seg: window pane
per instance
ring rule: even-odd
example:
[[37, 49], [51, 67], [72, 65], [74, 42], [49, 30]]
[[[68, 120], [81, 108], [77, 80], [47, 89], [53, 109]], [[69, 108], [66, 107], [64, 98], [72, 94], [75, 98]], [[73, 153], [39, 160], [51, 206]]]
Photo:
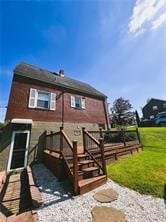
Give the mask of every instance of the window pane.
[[38, 92], [38, 100], [50, 101], [49, 100], [49, 94], [48, 93]]
[[37, 107], [42, 108], [49, 108], [50, 98], [50, 93], [47, 93], [38, 91], [38, 94]]
[[75, 107], [76, 107], [80, 108], [81, 106], [81, 98], [75, 97]]
[[37, 103], [37, 107], [45, 108], [49, 108], [49, 102], [48, 101], [38, 100]]
[[153, 106], [153, 110], [158, 110], [158, 106]]

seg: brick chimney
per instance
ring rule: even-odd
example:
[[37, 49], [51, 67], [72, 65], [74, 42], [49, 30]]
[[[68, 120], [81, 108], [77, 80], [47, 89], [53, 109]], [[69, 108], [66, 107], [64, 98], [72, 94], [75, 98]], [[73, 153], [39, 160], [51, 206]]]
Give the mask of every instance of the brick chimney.
[[59, 76], [64, 77], [64, 70], [62, 69], [60, 69], [59, 74]]

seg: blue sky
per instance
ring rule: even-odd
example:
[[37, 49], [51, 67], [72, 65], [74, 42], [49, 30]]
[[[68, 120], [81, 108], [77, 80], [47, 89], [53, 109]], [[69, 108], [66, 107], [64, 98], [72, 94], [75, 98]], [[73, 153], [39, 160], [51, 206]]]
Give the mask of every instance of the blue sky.
[[[102, 0], [98, 1], [92, 0], [78, 1], [80, 0], [69, 1], [13, 1], [0, 1], [0, 90], [0, 107], [4, 107], [7, 103], [12, 79], [12, 71], [16, 64], [22, 61], [53, 71], [58, 71], [63, 67], [66, 76], [87, 82], [108, 96], [108, 101], [111, 105], [115, 99], [121, 96], [130, 100], [134, 108], [141, 112], [140, 108], [144, 105], [147, 99], [153, 97], [155, 98], [166, 99], [166, 0]], [[5, 109], [0, 108], [0, 120], [4, 119]]]

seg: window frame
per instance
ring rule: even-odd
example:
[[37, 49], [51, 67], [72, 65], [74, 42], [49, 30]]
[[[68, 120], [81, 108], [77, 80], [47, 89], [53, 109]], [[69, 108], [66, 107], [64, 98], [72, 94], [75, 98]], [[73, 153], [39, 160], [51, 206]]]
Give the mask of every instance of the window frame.
[[166, 109], [166, 103], [163, 103], [163, 108]]
[[[41, 89], [31, 88], [30, 88], [28, 104], [28, 108], [33, 109], [38, 109], [50, 111], [55, 111], [56, 109], [56, 93], [54, 92], [46, 91]], [[45, 100], [39, 99], [39, 93], [47, 94], [48, 95], [48, 99]], [[48, 103], [48, 107], [46, 107], [38, 105], [38, 103], [40, 104], [39, 100], [40, 102], [41, 100], [41, 103], [45, 101]], [[42, 94], [41, 97], [42, 99]], [[45, 96], [44, 94], [43, 97]], [[43, 105], [45, 105], [44, 103]]]
[[153, 111], [154, 111], [158, 110], [158, 106], [157, 105], [153, 105], [155, 106], [152, 106]]
[[[76, 96], [75, 96], [75, 108], [78, 109], [82, 109], [82, 97]], [[79, 103], [76, 103], [76, 100], [79, 100]], [[77, 104], [79, 104], [79, 106], [76, 105]]]
[[[51, 110], [50, 109], [51, 95], [51, 94], [52, 93], [40, 90], [37, 90], [37, 95], [36, 104], [36, 108], [41, 109]], [[48, 103], [48, 107], [46, 108], [47, 107], [42, 107], [38, 106], [38, 97], [39, 93], [47, 94], [49, 97]], [[47, 101], [45, 100], [40, 100], [43, 101]]]
[[[85, 106], [85, 97], [77, 95], [71, 95], [70, 98], [71, 102], [70, 100], [71, 106], [72, 108], [80, 110], [85, 110], [86, 109]], [[76, 101], [77, 99], [77, 103]], [[79, 103], [79, 107], [78, 105]]]

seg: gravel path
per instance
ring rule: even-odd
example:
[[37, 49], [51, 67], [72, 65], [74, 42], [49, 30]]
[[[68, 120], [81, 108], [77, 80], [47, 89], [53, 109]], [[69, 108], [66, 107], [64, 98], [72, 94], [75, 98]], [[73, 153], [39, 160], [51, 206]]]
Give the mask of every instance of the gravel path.
[[[33, 167], [33, 171], [38, 185], [40, 189], [44, 203], [38, 210], [38, 213], [40, 222], [92, 222], [91, 209], [95, 206], [110, 206], [122, 210], [125, 214], [128, 222], [166, 222], [166, 206], [163, 199], [156, 198], [140, 194], [127, 188], [120, 186], [112, 181], [107, 182], [106, 184], [92, 191], [80, 196], [73, 197], [68, 193], [63, 190], [62, 185], [52, 173], [46, 168], [42, 164], [38, 164]], [[117, 200], [111, 203], [105, 203], [107, 204], [97, 202], [93, 197], [94, 193], [101, 189], [105, 188], [111, 188], [118, 192], [119, 195]]]

